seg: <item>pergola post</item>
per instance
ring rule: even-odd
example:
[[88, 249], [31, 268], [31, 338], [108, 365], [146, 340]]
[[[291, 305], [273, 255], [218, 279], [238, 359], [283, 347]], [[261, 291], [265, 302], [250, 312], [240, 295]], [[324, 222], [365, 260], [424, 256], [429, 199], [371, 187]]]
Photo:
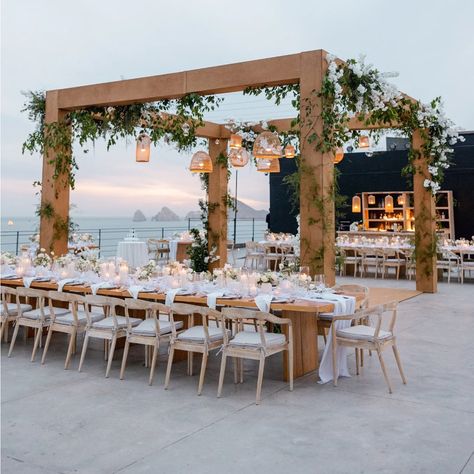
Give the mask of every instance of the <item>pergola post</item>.
[[[49, 252], [53, 251], [58, 256], [68, 253], [68, 233], [65, 227], [68, 223], [69, 215], [69, 211], [70, 189], [66, 174], [54, 178], [55, 170], [55, 161], [57, 150], [50, 149], [44, 151], [43, 162], [40, 220], [40, 247], [45, 249]], [[46, 92], [46, 100], [45, 123], [61, 122], [65, 119], [66, 112], [58, 108], [58, 90]]]
[[301, 54], [301, 65], [300, 88], [301, 100], [300, 113], [301, 117], [300, 164], [300, 249], [301, 265], [309, 266], [311, 275], [324, 273], [328, 285], [333, 286], [335, 282], [335, 221], [334, 198], [334, 166], [332, 156], [328, 153], [324, 153], [316, 149], [315, 136], [321, 137], [323, 130], [323, 122], [321, 117], [322, 101], [316, 94], [321, 90], [322, 81], [326, 70], [325, 52], [320, 50]]
[[209, 224], [208, 243], [210, 251], [215, 245], [217, 249], [216, 255], [220, 256], [219, 260], [210, 265], [210, 269], [223, 267], [227, 260], [227, 191], [228, 193], [227, 167], [224, 160], [220, 160], [219, 157], [226, 154], [228, 140], [224, 139], [217, 140], [209, 139], [209, 154], [212, 160], [213, 166], [213, 172], [209, 173], [208, 194], [209, 217], [208, 218]]
[[416, 272], [416, 289], [423, 292], [432, 293], [437, 292], [437, 276], [436, 263], [437, 259], [436, 250], [436, 221], [435, 200], [430, 189], [425, 188], [423, 183], [425, 179], [430, 178], [427, 159], [423, 154], [423, 145], [424, 141], [420, 129], [414, 132], [412, 139], [412, 146], [417, 155], [414, 161], [414, 172], [413, 176], [414, 198], [415, 236]]

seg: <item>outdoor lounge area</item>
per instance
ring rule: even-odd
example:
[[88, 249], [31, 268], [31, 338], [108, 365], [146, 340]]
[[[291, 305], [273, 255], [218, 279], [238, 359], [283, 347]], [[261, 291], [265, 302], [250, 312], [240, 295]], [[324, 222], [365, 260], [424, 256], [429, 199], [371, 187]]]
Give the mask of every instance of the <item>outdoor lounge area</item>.
[[[328, 26], [338, 18], [336, 5], [326, 9], [312, 4], [292, 27], [305, 41], [283, 37], [292, 17], [278, 2], [263, 11], [263, 4], [233, 5], [233, 20], [225, 4], [162, 5], [145, 2], [136, 13], [126, 1], [96, 3], [97, 15], [84, 16], [83, 5], [55, 5], [47, 0], [45, 10], [30, 4], [22, 28], [22, 9], [11, 2], [2, 10], [9, 43], [1, 65], [9, 64], [2, 108], [6, 141], [2, 148], [2, 201], [0, 239], [1, 473], [242, 473], [474, 473], [474, 311], [472, 303], [474, 276], [474, 226], [470, 190], [474, 182], [474, 133], [460, 127], [474, 124], [465, 110], [470, 98], [456, 96], [473, 66], [467, 59], [457, 86], [447, 65], [434, 70], [415, 51], [414, 34], [408, 25], [401, 27], [398, 45], [387, 37], [388, 50], [379, 43], [384, 33], [369, 5], [345, 5], [353, 20], [364, 14], [374, 36], [341, 20], [337, 42]], [[61, 39], [66, 28], [70, 39], [61, 52], [50, 37], [54, 24]], [[245, 8], [258, 26], [259, 42], [250, 41]], [[377, 66], [353, 49], [355, 33]], [[18, 38], [27, 35], [26, 25], [37, 38], [30, 51]], [[34, 75], [33, 51], [45, 53], [43, 66]], [[381, 71], [392, 64], [404, 72], [399, 82], [397, 73]], [[272, 23], [275, 47], [264, 46]], [[239, 23], [242, 37], [228, 35]], [[427, 37], [428, 27], [420, 22], [417, 28]], [[425, 16], [440, 15], [431, 5]], [[21, 86], [22, 104], [20, 116], [17, 95]], [[26, 74], [18, 75], [19, 57]], [[439, 49], [450, 64], [449, 50]], [[219, 32], [225, 26], [225, 49]], [[11, 54], [14, 38], [19, 54]], [[380, 19], [388, 6], [380, 4]]]

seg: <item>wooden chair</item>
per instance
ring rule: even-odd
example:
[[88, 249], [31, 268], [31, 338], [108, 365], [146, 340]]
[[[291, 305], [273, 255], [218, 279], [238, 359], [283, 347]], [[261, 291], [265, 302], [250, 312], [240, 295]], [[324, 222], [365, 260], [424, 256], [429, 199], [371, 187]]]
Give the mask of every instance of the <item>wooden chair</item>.
[[[237, 383], [237, 366], [236, 359], [251, 359], [259, 361], [256, 397], [256, 404], [260, 404], [265, 361], [267, 357], [283, 351], [288, 351], [289, 383], [290, 391], [293, 391], [293, 337], [291, 320], [277, 317], [269, 313], [252, 310], [236, 308], [223, 308], [222, 312], [224, 327], [228, 321], [232, 324], [233, 334], [231, 339], [226, 331], [223, 335], [224, 339], [217, 397], [221, 397], [226, 365], [227, 356], [234, 357], [234, 382]], [[288, 338], [283, 334], [278, 334], [265, 332], [265, 323], [288, 325]], [[254, 320], [257, 325], [257, 331], [244, 331], [244, 325], [250, 320]], [[243, 382], [243, 364], [240, 364], [240, 382]]]
[[282, 255], [279, 244], [275, 242], [275, 245], [265, 245], [264, 248], [263, 260], [264, 264], [264, 270], [278, 271], [278, 265], [282, 260]]
[[[130, 344], [139, 344], [153, 348], [151, 359], [151, 365], [149, 379], [149, 385], [152, 385], [154, 376], [155, 368], [159, 352], [160, 343], [169, 341], [172, 333], [171, 309], [163, 304], [158, 303], [132, 299], [125, 299], [125, 316], [127, 320], [126, 338], [120, 374], [120, 379], [123, 380], [124, 376]], [[145, 312], [146, 318], [136, 326], [132, 326], [129, 314], [131, 310], [141, 310]], [[179, 329], [183, 326], [183, 322], [179, 321], [174, 323], [174, 328]], [[168, 320], [164, 320], [160, 319], [160, 314], [168, 318]]]
[[437, 270], [447, 270], [448, 274], [448, 283], [450, 283], [451, 275], [451, 271], [456, 271], [459, 280], [461, 277], [461, 273], [460, 269], [461, 265], [461, 260], [459, 256], [449, 250], [445, 250], [440, 253], [438, 253], [437, 258]]
[[[87, 323], [87, 313], [84, 307], [85, 303], [85, 298], [79, 294], [66, 293], [55, 291], [50, 291], [49, 295], [51, 320], [42, 357], [41, 364], [45, 363], [46, 358], [53, 332], [63, 333], [69, 335], [69, 343], [64, 368], [66, 371], [68, 369], [72, 355], [75, 354], [77, 335], [85, 332]], [[57, 315], [58, 308], [53, 307], [52, 300], [68, 303], [69, 312]], [[90, 312], [91, 321], [96, 322], [105, 318], [105, 314], [98, 312]], [[82, 305], [82, 309], [78, 308]]]
[[[403, 383], [407, 383], [402, 367], [395, 336], [394, 329], [397, 313], [397, 302], [392, 302], [360, 311], [353, 315], [341, 316], [334, 316], [332, 322], [332, 352], [333, 374], [334, 386], [337, 386], [338, 375], [337, 362], [337, 347], [340, 346], [371, 350], [377, 352], [384, 377], [387, 384], [389, 393], [393, 392], [383, 358], [382, 353], [387, 347], [392, 347], [395, 358]], [[335, 325], [337, 320], [347, 320], [354, 321], [355, 325], [342, 329], [337, 330]], [[391, 317], [387, 330], [381, 328], [383, 316], [390, 313]], [[377, 321], [374, 327], [370, 325], [370, 317], [376, 317]], [[357, 375], [359, 375], [359, 365], [357, 357], [356, 359], [356, 367]]]
[[282, 263], [287, 262], [292, 263], [296, 262], [296, 255], [294, 252], [294, 246], [290, 243], [280, 243], [279, 248], [280, 246], [281, 261]]
[[347, 265], [353, 265], [354, 270], [353, 275], [355, 278], [357, 275], [357, 270], [360, 269], [361, 260], [362, 258], [359, 249], [352, 247], [350, 248], [341, 248], [341, 253], [343, 256], [343, 261], [344, 275], [348, 274], [347, 273]]
[[464, 282], [465, 273], [468, 272], [470, 278], [471, 276], [471, 272], [474, 272], [474, 261], [462, 258], [461, 259], [460, 266], [461, 280], [461, 284], [465, 283]]
[[375, 279], [377, 278], [379, 271], [383, 265], [384, 257], [383, 251], [376, 249], [362, 248], [359, 249], [360, 261], [360, 273], [361, 277], [366, 276], [368, 272], [368, 267], [373, 267]]
[[[43, 328], [48, 327], [51, 322], [50, 306], [46, 306], [45, 302], [49, 297], [49, 291], [43, 290], [19, 287], [16, 289], [17, 295], [17, 307], [18, 315], [15, 322], [15, 326], [8, 355], [9, 358], [12, 353], [20, 326], [27, 328], [33, 328], [35, 331], [35, 335], [33, 349], [30, 362], [34, 361], [37, 349], [41, 345], [41, 341]], [[24, 311], [20, 302], [20, 297], [24, 298], [29, 306], [31, 298], [36, 298], [36, 309]], [[55, 308], [56, 315], [64, 315], [70, 311], [66, 308]]]
[[[221, 347], [223, 342], [224, 336], [227, 330], [220, 326], [221, 320], [221, 313], [215, 310], [205, 307], [181, 303], [176, 303], [172, 305], [171, 320], [172, 324], [171, 328], [172, 332], [169, 349], [169, 354], [164, 388], [168, 389], [173, 359], [175, 349], [176, 350], [188, 351], [188, 375], [192, 375], [193, 365], [193, 360], [192, 353], [202, 353], [202, 358], [198, 389], [198, 395], [201, 395], [202, 391], [209, 352]], [[189, 327], [181, 333], [177, 334], [174, 322], [174, 315], [183, 315], [188, 316]], [[201, 318], [201, 325], [194, 325], [195, 314], [199, 314]], [[212, 321], [216, 325], [208, 325]]]
[[[8, 331], [9, 323], [15, 321], [18, 315], [17, 300], [17, 293], [16, 289], [4, 286], [0, 286], [1, 290], [0, 323], [1, 321], [0, 330], [0, 343], [4, 338], [6, 343], [8, 340]], [[28, 304], [20, 304], [22, 311], [30, 311], [33, 307]]]
[[[85, 298], [85, 305], [87, 321], [82, 351], [78, 371], [81, 372], [90, 337], [94, 337], [100, 339], [110, 342], [110, 348], [106, 351], [107, 359], [107, 367], [105, 377], [108, 379], [115, 350], [116, 343], [119, 338], [126, 337], [129, 324], [133, 327], [138, 325], [142, 320], [138, 318], [128, 318], [124, 316], [116, 316], [116, 307], [125, 307], [124, 300], [110, 297], [87, 295]], [[91, 307], [97, 307], [102, 308], [105, 318], [98, 321], [94, 321], [94, 314], [91, 310]]]
[[400, 271], [401, 267], [406, 267], [406, 260], [403, 252], [393, 250], [389, 250], [384, 252], [384, 256], [382, 266], [382, 278], [385, 278], [386, 273], [388, 268], [396, 268], [396, 277], [399, 281]]
[[169, 241], [165, 239], [148, 239], [147, 244], [148, 252], [153, 255], [156, 261], [162, 261], [169, 262], [170, 250]]

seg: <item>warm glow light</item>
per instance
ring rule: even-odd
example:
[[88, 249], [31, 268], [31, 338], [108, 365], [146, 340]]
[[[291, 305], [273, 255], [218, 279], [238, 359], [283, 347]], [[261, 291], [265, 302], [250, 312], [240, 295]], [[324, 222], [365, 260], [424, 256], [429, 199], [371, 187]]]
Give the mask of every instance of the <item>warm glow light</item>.
[[384, 204], [385, 212], [393, 212], [394, 203], [393, 198], [391, 195], [387, 195], [384, 200]]
[[190, 165], [190, 171], [194, 173], [212, 173], [213, 169], [212, 161], [208, 153], [201, 151], [197, 151], [193, 156]]
[[136, 150], [136, 162], [149, 162], [150, 156], [150, 151], [151, 139], [147, 134], [142, 132], [139, 135], [137, 139]]
[[228, 157], [230, 162], [233, 167], [238, 168], [244, 167], [248, 162], [249, 160], [249, 153], [243, 148], [239, 148], [241, 149], [232, 149], [230, 152]]
[[282, 155], [282, 149], [280, 141], [277, 135], [269, 131], [265, 131], [258, 135], [254, 143], [253, 154], [256, 159], [262, 159], [271, 160], [280, 158]]
[[358, 148], [369, 148], [370, 146], [369, 137], [366, 135], [362, 135], [359, 137], [358, 144]]
[[294, 158], [296, 153], [295, 147], [293, 145], [289, 144], [285, 147], [284, 152], [284, 154], [285, 158]]
[[374, 195], [369, 195], [368, 198], [368, 204], [370, 205], [374, 205], [376, 203], [376, 199]]
[[338, 164], [339, 163], [343, 160], [344, 156], [344, 151], [342, 147], [340, 147], [336, 149], [336, 150], [334, 158], [334, 164]]
[[14, 224], [13, 220], [9, 219], [7, 225], [10, 226], [14, 225]]
[[257, 171], [265, 173], [276, 173], [280, 172], [280, 164], [279, 159], [266, 160], [264, 159], [258, 159], [257, 162]]
[[352, 199], [352, 211], [353, 213], [357, 213], [361, 212], [361, 200], [359, 196], [355, 195]]
[[403, 194], [398, 196], [397, 201], [398, 205], [403, 206], [405, 203], [405, 198]]
[[242, 136], [241, 136], [237, 134], [231, 134], [229, 142], [229, 147], [231, 150], [235, 149], [237, 150], [241, 148], [242, 146]]

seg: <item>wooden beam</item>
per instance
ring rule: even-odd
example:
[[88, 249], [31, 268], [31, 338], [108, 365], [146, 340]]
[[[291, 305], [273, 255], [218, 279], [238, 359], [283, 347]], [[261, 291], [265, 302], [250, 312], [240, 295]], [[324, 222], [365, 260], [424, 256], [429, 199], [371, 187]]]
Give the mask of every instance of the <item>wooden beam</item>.
[[[57, 150], [46, 150], [43, 160], [41, 203], [41, 208], [43, 211], [40, 218], [40, 247], [45, 249], [49, 252], [53, 251], [57, 256], [66, 254], [68, 250], [68, 232], [63, 228], [68, 223], [69, 213], [70, 188], [65, 173], [55, 178], [55, 166], [54, 162]], [[49, 91], [46, 95], [46, 104], [45, 123], [61, 122], [66, 115], [65, 111], [58, 108], [58, 91]], [[54, 215], [45, 212], [45, 208], [53, 211]], [[63, 226], [58, 226], [61, 222]]]
[[209, 212], [209, 228], [208, 237], [209, 251], [216, 245], [217, 249], [216, 255], [219, 255], [220, 259], [211, 265], [211, 269], [223, 267], [227, 260], [227, 204], [226, 199], [228, 190], [227, 169], [226, 165], [219, 161], [218, 159], [221, 154], [226, 154], [227, 148], [228, 140], [221, 138], [217, 144], [215, 140], [209, 140], [209, 154], [213, 163], [213, 172], [209, 174], [208, 194]]
[[244, 62], [175, 73], [83, 86], [63, 89], [59, 90], [59, 108], [74, 109], [92, 106], [122, 105], [140, 102], [150, 102], [159, 100], [179, 98], [189, 93], [210, 94], [216, 94], [240, 91], [248, 87], [257, 87], [265, 85], [284, 85], [298, 82], [300, 74], [300, 54], [293, 54], [284, 56]]
[[414, 167], [415, 171], [413, 176], [414, 190], [415, 241], [416, 251], [416, 290], [434, 294], [437, 290], [437, 278], [436, 263], [437, 259], [436, 250], [436, 221], [435, 200], [430, 190], [424, 187], [424, 180], [430, 178], [427, 159], [423, 154], [423, 145], [424, 141], [420, 129], [413, 134], [412, 141], [412, 146], [414, 151], [420, 153], [414, 162]]
[[322, 135], [323, 124], [321, 116], [322, 101], [314, 92], [320, 90], [322, 82], [327, 66], [324, 52], [320, 52], [302, 53], [301, 58], [301, 77], [300, 81], [301, 95], [301, 133], [300, 146], [301, 150], [300, 165], [301, 174], [300, 183], [300, 251], [301, 265], [309, 266], [311, 275], [324, 273], [328, 285], [332, 286], [335, 282], [335, 217], [333, 192], [334, 180], [334, 167], [332, 155], [316, 150], [312, 136], [315, 132], [318, 136]]

